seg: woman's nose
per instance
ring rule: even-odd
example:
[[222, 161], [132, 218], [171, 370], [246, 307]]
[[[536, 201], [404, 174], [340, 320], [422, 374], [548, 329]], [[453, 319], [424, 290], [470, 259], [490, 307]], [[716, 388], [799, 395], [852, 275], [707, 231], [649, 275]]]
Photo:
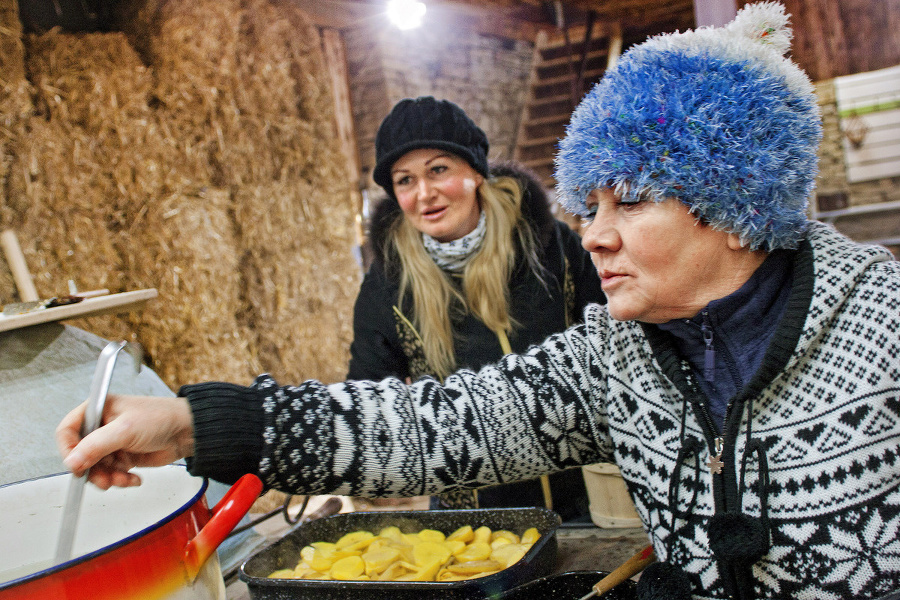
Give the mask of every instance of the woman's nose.
[[421, 199], [425, 199], [429, 198], [433, 190], [431, 185], [427, 178], [420, 178], [417, 183], [416, 190], [417, 196]]
[[607, 216], [602, 215], [598, 212], [584, 231], [582, 237], [582, 245], [587, 251], [596, 253], [606, 251], [616, 251], [620, 249], [622, 240], [611, 219]]

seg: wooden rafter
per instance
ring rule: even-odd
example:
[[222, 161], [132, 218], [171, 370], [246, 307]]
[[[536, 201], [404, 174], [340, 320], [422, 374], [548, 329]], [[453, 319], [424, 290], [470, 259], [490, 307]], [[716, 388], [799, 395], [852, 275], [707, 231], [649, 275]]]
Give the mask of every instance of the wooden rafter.
[[[545, 0], [423, 0], [429, 8], [429, 12], [437, 17], [442, 23], [455, 22], [479, 33], [514, 39], [533, 41], [539, 31], [556, 29], [552, 7], [553, 3]], [[619, 23], [627, 30], [660, 32], [687, 29], [694, 25], [694, 0], [561, 0], [569, 24], [583, 23], [591, 10], [599, 22]], [[293, 0], [305, 10], [318, 25], [330, 27], [342, 28], [382, 18], [387, 0]]]

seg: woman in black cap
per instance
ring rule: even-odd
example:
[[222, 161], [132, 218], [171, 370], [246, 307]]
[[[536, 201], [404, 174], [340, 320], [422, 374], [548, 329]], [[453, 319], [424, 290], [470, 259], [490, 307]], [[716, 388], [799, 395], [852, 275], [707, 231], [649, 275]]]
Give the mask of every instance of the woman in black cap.
[[[423, 376], [442, 378], [460, 368], [478, 369], [512, 352], [520, 352], [579, 321], [587, 303], [605, 301], [598, 276], [577, 235], [552, 216], [546, 192], [532, 174], [513, 164], [489, 165], [487, 136], [455, 103], [430, 97], [400, 100], [381, 124], [376, 137], [377, 163], [372, 177], [389, 195], [376, 209], [369, 231], [375, 258], [363, 282], [354, 310], [354, 333], [348, 379], [379, 380], [390, 376], [413, 380]], [[432, 498], [432, 507], [552, 506], [566, 520], [588, 516], [588, 502], [580, 468], [538, 480], [458, 492]]]

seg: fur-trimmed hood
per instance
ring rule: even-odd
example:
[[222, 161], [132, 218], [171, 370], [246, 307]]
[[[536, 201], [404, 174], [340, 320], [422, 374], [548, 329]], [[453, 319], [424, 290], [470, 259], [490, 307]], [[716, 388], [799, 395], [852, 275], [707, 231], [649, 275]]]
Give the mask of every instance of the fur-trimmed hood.
[[[532, 227], [541, 247], [545, 247], [551, 239], [555, 225], [555, 219], [552, 215], [548, 193], [535, 174], [522, 165], [511, 162], [498, 162], [489, 164], [491, 177], [508, 176], [518, 178], [524, 190], [522, 204], [523, 214]], [[384, 245], [389, 231], [397, 219], [404, 218], [396, 198], [386, 197], [377, 204], [370, 221], [369, 244], [377, 261], [387, 262], [384, 253]]]

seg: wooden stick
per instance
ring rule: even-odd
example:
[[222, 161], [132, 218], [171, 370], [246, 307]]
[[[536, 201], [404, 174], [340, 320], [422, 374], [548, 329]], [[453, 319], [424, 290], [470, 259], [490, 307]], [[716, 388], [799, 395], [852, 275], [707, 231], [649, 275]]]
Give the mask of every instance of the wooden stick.
[[592, 591], [580, 600], [595, 596], [599, 596], [640, 572], [650, 564], [656, 561], [656, 557], [652, 545], [649, 545], [637, 553], [594, 585]]
[[4, 230], [0, 235], [0, 243], [3, 249], [22, 302], [38, 301], [39, 297], [26, 263], [15, 233], [13, 230]]

